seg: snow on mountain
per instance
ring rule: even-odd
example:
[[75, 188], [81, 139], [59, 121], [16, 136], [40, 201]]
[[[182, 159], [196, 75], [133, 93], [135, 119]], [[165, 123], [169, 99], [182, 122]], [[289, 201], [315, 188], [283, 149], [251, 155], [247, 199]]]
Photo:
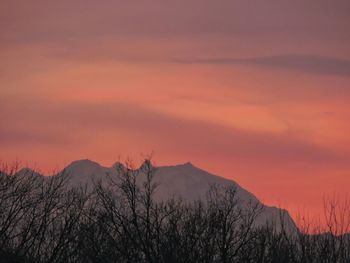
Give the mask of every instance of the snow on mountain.
[[[294, 222], [287, 211], [276, 207], [272, 207], [264, 205], [254, 195], [243, 188], [238, 184], [235, 181], [211, 174], [195, 166], [188, 162], [188, 163], [178, 165], [154, 167], [154, 181], [158, 186], [155, 193], [155, 200], [165, 200], [172, 197], [179, 198], [189, 202], [200, 199], [204, 200], [208, 190], [211, 185], [224, 186], [234, 186], [237, 192], [237, 196], [241, 202], [247, 202], [258, 203], [263, 205], [263, 210], [256, 223], [258, 225], [262, 225], [268, 222], [273, 223], [279, 228], [281, 227], [281, 215], [283, 218], [283, 223], [287, 229], [294, 231], [296, 227]], [[75, 186], [80, 185], [86, 185], [91, 188], [93, 181], [101, 180], [108, 183], [107, 176], [118, 179], [118, 172], [127, 168], [122, 163], [118, 162], [110, 167], [104, 167], [95, 162], [88, 160], [80, 160], [72, 163], [62, 171], [70, 175], [70, 183]], [[138, 168], [141, 169], [148, 164], [144, 163]]]
[[[165, 200], [171, 198], [180, 198], [185, 201], [189, 202], [201, 199], [204, 200], [211, 184], [225, 187], [232, 186], [236, 189], [236, 193], [241, 203], [258, 203], [264, 206], [261, 214], [256, 221], [256, 225], [262, 225], [268, 222], [275, 224], [279, 229], [281, 226], [281, 215], [283, 218], [283, 222], [286, 228], [292, 231], [296, 230], [296, 226], [289, 214], [286, 210], [275, 207], [265, 206], [254, 195], [243, 188], [238, 184], [235, 181], [211, 174], [189, 163], [179, 164], [181, 165], [153, 167], [154, 171], [154, 182], [158, 185], [155, 194], [155, 200]], [[118, 180], [118, 172], [128, 169], [122, 163], [117, 162], [110, 167], [104, 167], [95, 162], [86, 159], [73, 162], [60, 172], [68, 175], [70, 185], [75, 186], [86, 186], [91, 190], [94, 183], [100, 180], [106, 184], [110, 181], [106, 179], [109, 176]], [[149, 164], [146, 160], [138, 169], [142, 169]], [[141, 183], [145, 178], [140, 178]]]
[[92, 188], [94, 180], [96, 182], [100, 180], [104, 180], [108, 175], [117, 175], [115, 168], [110, 168], [104, 167], [97, 163], [87, 159], [82, 160], [74, 161], [60, 172], [66, 174], [70, 177], [70, 182], [73, 186], [86, 185]]
[[226, 187], [233, 186], [236, 190], [239, 201], [248, 203], [250, 202], [254, 204], [258, 203], [263, 205], [263, 211], [256, 221], [256, 225], [263, 225], [268, 222], [276, 224], [279, 229], [281, 226], [281, 217], [283, 218], [283, 222], [288, 231], [292, 231], [296, 229], [296, 225], [286, 210], [274, 207], [270, 207], [262, 204], [254, 195], [243, 188], [238, 184], [235, 181], [211, 174], [194, 166], [190, 163], [180, 165], [159, 167], [156, 169], [155, 178], [159, 184], [158, 191], [155, 196], [163, 200], [170, 197], [180, 197], [185, 200], [192, 201], [200, 199], [204, 199], [210, 185], [216, 185]]

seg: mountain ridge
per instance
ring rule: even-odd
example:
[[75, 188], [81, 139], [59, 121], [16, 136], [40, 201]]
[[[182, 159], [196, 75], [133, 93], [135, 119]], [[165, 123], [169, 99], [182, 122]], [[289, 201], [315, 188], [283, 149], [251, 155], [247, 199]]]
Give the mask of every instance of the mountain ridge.
[[[103, 166], [96, 162], [89, 159], [80, 159], [72, 162], [55, 175], [63, 173], [69, 175], [69, 184], [73, 186], [79, 186], [83, 185], [92, 188], [94, 183], [100, 180], [104, 182], [108, 182], [107, 177], [118, 178], [118, 173], [127, 169], [134, 171], [138, 171], [147, 166], [154, 170], [154, 180], [157, 184], [157, 188], [155, 194], [155, 199], [161, 201], [173, 198], [179, 198], [187, 202], [205, 199], [207, 193], [211, 185], [216, 185], [226, 187], [235, 187], [238, 198], [242, 203], [257, 203], [263, 205], [263, 210], [256, 223], [260, 225], [273, 222], [281, 227], [284, 224], [293, 231], [297, 229], [296, 225], [287, 210], [272, 206], [266, 205], [258, 199], [255, 195], [239, 185], [236, 181], [216, 175], [197, 167], [190, 162], [186, 162], [182, 164], [161, 166], [155, 166], [147, 159], [137, 168], [131, 168], [120, 162], [116, 162], [110, 167]], [[284, 216], [283, 223], [281, 220], [280, 216]], [[27, 172], [31, 170], [26, 169]]]

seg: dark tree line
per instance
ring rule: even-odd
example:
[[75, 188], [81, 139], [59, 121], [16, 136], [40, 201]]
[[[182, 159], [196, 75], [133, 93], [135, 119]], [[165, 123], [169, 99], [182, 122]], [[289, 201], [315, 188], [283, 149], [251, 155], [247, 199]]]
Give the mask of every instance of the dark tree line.
[[191, 203], [177, 199], [172, 199], [160, 202], [154, 200], [154, 193], [158, 189], [153, 179], [155, 169], [147, 162], [138, 170], [118, 167], [118, 178], [110, 176], [108, 182], [95, 182], [92, 190], [82, 187], [73, 187], [69, 185], [69, 175], [61, 174], [50, 177], [43, 177], [30, 172], [18, 173], [16, 167], [0, 171], [0, 262], [66, 262], [107, 262], [188, 263], [267, 262], [316, 262], [343, 263], [350, 262], [350, 236], [344, 233], [349, 232], [350, 220], [350, 211], [349, 202], [338, 203], [333, 200], [325, 200], [325, 213], [327, 232], [320, 228], [313, 234], [305, 234], [311, 231], [311, 226], [305, 223], [302, 230], [291, 233], [283, 229], [277, 229], [273, 224], [257, 227], [255, 221], [264, 208], [256, 203], [241, 203], [234, 188], [210, 187], [206, 200]]

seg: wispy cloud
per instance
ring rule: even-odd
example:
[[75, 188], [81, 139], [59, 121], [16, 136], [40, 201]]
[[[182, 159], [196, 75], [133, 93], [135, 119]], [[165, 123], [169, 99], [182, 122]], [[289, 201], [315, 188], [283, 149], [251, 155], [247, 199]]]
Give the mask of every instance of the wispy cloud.
[[[9, 105], [0, 107], [3, 112], [13, 112], [12, 116], [5, 117], [3, 121], [9, 125], [13, 124], [19, 128], [10, 134], [6, 131], [0, 132], [0, 141], [14, 142], [28, 141], [40, 143], [43, 141], [54, 144], [59, 139], [75, 143], [77, 148], [80, 144], [105, 142], [107, 138], [99, 139], [97, 135], [106, 130], [111, 134], [118, 134], [122, 133], [128, 136], [129, 141], [137, 142], [141, 145], [146, 141], [151, 142], [155, 149], [160, 147], [169, 151], [176, 151], [179, 155], [190, 152], [194, 155], [214, 155], [229, 158], [248, 158], [252, 160], [288, 161], [296, 162], [296, 161], [321, 163], [325, 161], [332, 162], [342, 161], [342, 156], [327, 149], [298, 139], [289, 134], [272, 134], [247, 131], [203, 121], [183, 119], [172, 116], [133, 104], [121, 103], [100, 103], [96, 104], [86, 103], [48, 103], [43, 101], [38, 103], [17, 104], [16, 111]], [[19, 114], [38, 130], [26, 129], [14, 121]], [[46, 137], [42, 138], [37, 131], [41, 129], [45, 130]], [[111, 135], [108, 141], [119, 140]], [[71, 132], [62, 132], [62, 126], [66, 130]], [[83, 136], [78, 136], [83, 130]], [[77, 133], [72, 138], [71, 133]], [[73, 141], [78, 138], [78, 142]]]
[[190, 59], [186, 60], [176, 59], [172, 62], [183, 63], [213, 64], [224, 65], [237, 65], [241, 64], [246, 65], [255, 65], [273, 68], [277, 68], [304, 72], [308, 73], [319, 74], [333, 74], [337, 75], [350, 76], [350, 60], [322, 56], [312, 55], [285, 54], [287, 55], [280, 55], [260, 57], [248, 58], [219, 58], [197, 59]]
[[5, 145], [12, 147], [22, 147], [29, 150], [27, 147], [29, 145], [35, 146], [42, 145], [46, 145], [52, 147], [57, 147], [63, 143], [66, 143], [71, 140], [67, 140], [64, 136], [60, 137], [56, 136], [53, 134], [49, 134], [43, 130], [34, 130], [30, 128], [26, 129], [15, 129], [13, 128], [9, 129], [2, 127], [0, 130], [0, 144], [4, 146]]

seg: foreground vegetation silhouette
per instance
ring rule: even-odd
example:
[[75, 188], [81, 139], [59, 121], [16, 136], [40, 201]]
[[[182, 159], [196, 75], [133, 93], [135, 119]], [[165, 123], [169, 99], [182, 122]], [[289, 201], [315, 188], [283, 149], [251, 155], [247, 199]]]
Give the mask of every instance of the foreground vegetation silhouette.
[[263, 226], [257, 226], [254, 222], [264, 208], [258, 204], [242, 202], [238, 198], [234, 188], [223, 188], [219, 186], [210, 186], [206, 199], [190, 203], [179, 199], [156, 201], [153, 196], [158, 187], [153, 179], [155, 170], [149, 161], [139, 169], [118, 167], [118, 177], [110, 176], [108, 182], [96, 181], [91, 190], [88, 186], [72, 187], [69, 183], [70, 174], [63, 173], [49, 177], [43, 177], [31, 171], [18, 171], [16, 166], [4, 168], [0, 173], [0, 262], [105, 262], [190, 263], [267, 262], [322, 262], [350, 262], [350, 237], [348, 233], [350, 222], [350, 209], [348, 203], [342, 205], [331, 200], [325, 201], [326, 230], [320, 227], [313, 234], [309, 234], [311, 225], [304, 224], [304, 229], [291, 232], [282, 226], [278, 228], [271, 222]]

